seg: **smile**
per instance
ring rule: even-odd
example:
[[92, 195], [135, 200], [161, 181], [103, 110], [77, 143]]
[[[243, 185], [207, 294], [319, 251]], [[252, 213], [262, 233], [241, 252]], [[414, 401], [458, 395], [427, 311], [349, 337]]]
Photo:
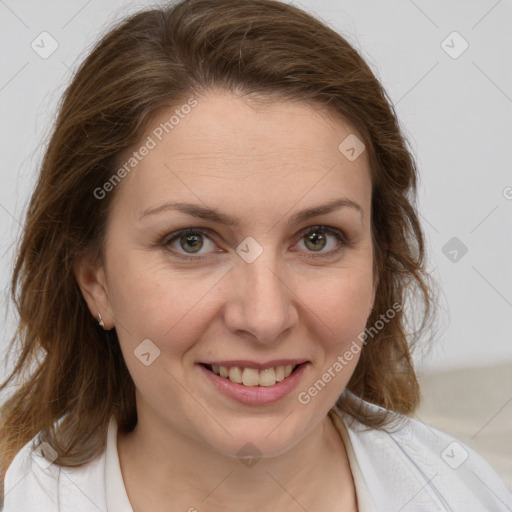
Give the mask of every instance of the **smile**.
[[265, 363], [258, 363], [250, 361], [219, 361], [195, 364], [208, 383], [222, 395], [243, 404], [253, 406], [262, 406], [275, 403], [289, 396], [296, 389], [304, 375], [308, 370], [311, 363], [305, 359], [293, 360], [271, 360]]
[[294, 370], [300, 365], [296, 364], [294, 365], [290, 364], [267, 368], [260, 370], [253, 368], [235, 366], [231, 367], [216, 365], [205, 364], [203, 366], [218, 376], [222, 377], [238, 384], [242, 384], [249, 387], [260, 386], [268, 387], [282, 381], [291, 375]]

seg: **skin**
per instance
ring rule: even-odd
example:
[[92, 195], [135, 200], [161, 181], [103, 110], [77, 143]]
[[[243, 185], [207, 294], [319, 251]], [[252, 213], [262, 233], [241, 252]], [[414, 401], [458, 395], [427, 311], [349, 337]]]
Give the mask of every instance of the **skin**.
[[[371, 179], [366, 153], [350, 162], [337, 147], [354, 130], [341, 118], [302, 102], [272, 101], [260, 107], [228, 92], [214, 91], [198, 98], [198, 105], [118, 184], [108, 222], [104, 265], [96, 264], [85, 255], [75, 265], [75, 275], [94, 318], [101, 312], [106, 329], [116, 328], [123, 354], [136, 388], [138, 423], [133, 433], [118, 433], [118, 450], [125, 486], [135, 512], [146, 510], [252, 511], [357, 510], [356, 496], [344, 444], [327, 414], [350, 379], [360, 355], [356, 355], [306, 406], [298, 402], [297, 393], [308, 390], [364, 330], [375, 294], [371, 232]], [[310, 362], [297, 389], [277, 403], [257, 406], [242, 404], [218, 393], [196, 365], [200, 361], [245, 359], [264, 361], [281, 358], [304, 358]], [[240, 218], [238, 228], [171, 210], [139, 219], [141, 213], [169, 201], [194, 203]], [[177, 254], [197, 258], [194, 247], [176, 240], [166, 246], [158, 243], [165, 235], [190, 227], [209, 229], [199, 253], [203, 260], [181, 260]], [[343, 197], [360, 204], [362, 212], [348, 206], [292, 225], [286, 222], [295, 212]], [[307, 243], [306, 228], [319, 225], [343, 231], [351, 241], [347, 246], [328, 233], [324, 241]], [[251, 235], [264, 252], [250, 265], [235, 252], [238, 245]], [[160, 356], [146, 367], [133, 352], [147, 338], [160, 349]], [[263, 456], [253, 467], [245, 467], [236, 454], [248, 441], [255, 445]], [[172, 115], [174, 108], [160, 112], [141, 141]]]

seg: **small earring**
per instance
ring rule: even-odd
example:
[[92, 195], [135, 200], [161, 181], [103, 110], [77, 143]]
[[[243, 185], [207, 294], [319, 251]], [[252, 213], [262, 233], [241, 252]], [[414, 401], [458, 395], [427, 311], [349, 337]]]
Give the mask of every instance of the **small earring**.
[[100, 312], [99, 314], [98, 312], [99, 324], [102, 328], [104, 328], [104, 324], [105, 325]]

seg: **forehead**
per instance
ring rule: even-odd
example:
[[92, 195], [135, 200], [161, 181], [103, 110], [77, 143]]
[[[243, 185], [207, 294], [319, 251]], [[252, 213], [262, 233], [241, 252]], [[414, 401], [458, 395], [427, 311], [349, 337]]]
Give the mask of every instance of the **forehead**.
[[304, 102], [274, 101], [263, 104], [253, 102], [226, 92], [216, 91], [161, 111], [151, 121], [143, 137], [120, 158], [119, 165], [126, 163], [132, 154], [145, 146], [150, 148], [136, 163], [118, 187], [116, 201], [139, 205], [143, 209], [172, 198], [177, 200], [204, 199], [207, 203], [223, 204], [228, 197], [233, 207], [244, 203], [250, 210], [257, 200], [258, 208], [292, 207], [303, 195], [307, 204], [335, 197], [348, 196], [362, 204], [363, 208], [369, 207], [371, 185], [370, 174], [366, 153], [351, 161], [339, 149], [340, 144], [349, 137], [357, 136], [353, 128], [341, 118]]

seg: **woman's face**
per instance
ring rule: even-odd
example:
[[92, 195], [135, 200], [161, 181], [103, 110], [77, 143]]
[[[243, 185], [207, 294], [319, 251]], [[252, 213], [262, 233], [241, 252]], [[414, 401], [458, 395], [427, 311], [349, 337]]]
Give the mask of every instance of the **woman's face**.
[[[133, 147], [119, 167], [137, 150], [139, 161], [117, 186], [107, 229], [105, 266], [98, 271], [98, 283], [88, 300], [93, 313], [101, 312], [107, 328], [115, 326], [126, 363], [136, 386], [139, 423], [188, 437], [220, 453], [233, 456], [249, 441], [265, 456], [277, 455], [290, 449], [322, 421], [350, 379], [359, 357], [353, 343], [364, 329], [374, 298], [371, 232], [371, 179], [365, 151], [359, 156], [348, 147], [354, 136], [338, 147], [354, 131], [340, 119], [321, 114], [306, 103], [275, 102], [256, 109], [243, 100], [222, 91], [196, 98], [196, 107], [179, 109], [179, 122], [165, 125], [177, 108], [159, 113], [138, 145]], [[207, 364], [243, 368], [230, 372], [235, 381], [241, 376], [247, 384], [268, 384], [259, 386], [238, 384], [203, 367]], [[300, 364], [296, 372], [283, 380], [283, 369], [259, 371], [255, 369]], [[336, 202], [337, 206], [323, 211], [309, 211]], [[353, 359], [342, 358], [352, 345]], [[318, 381], [316, 391], [307, 391]], [[179, 235], [186, 228], [193, 232]]]

